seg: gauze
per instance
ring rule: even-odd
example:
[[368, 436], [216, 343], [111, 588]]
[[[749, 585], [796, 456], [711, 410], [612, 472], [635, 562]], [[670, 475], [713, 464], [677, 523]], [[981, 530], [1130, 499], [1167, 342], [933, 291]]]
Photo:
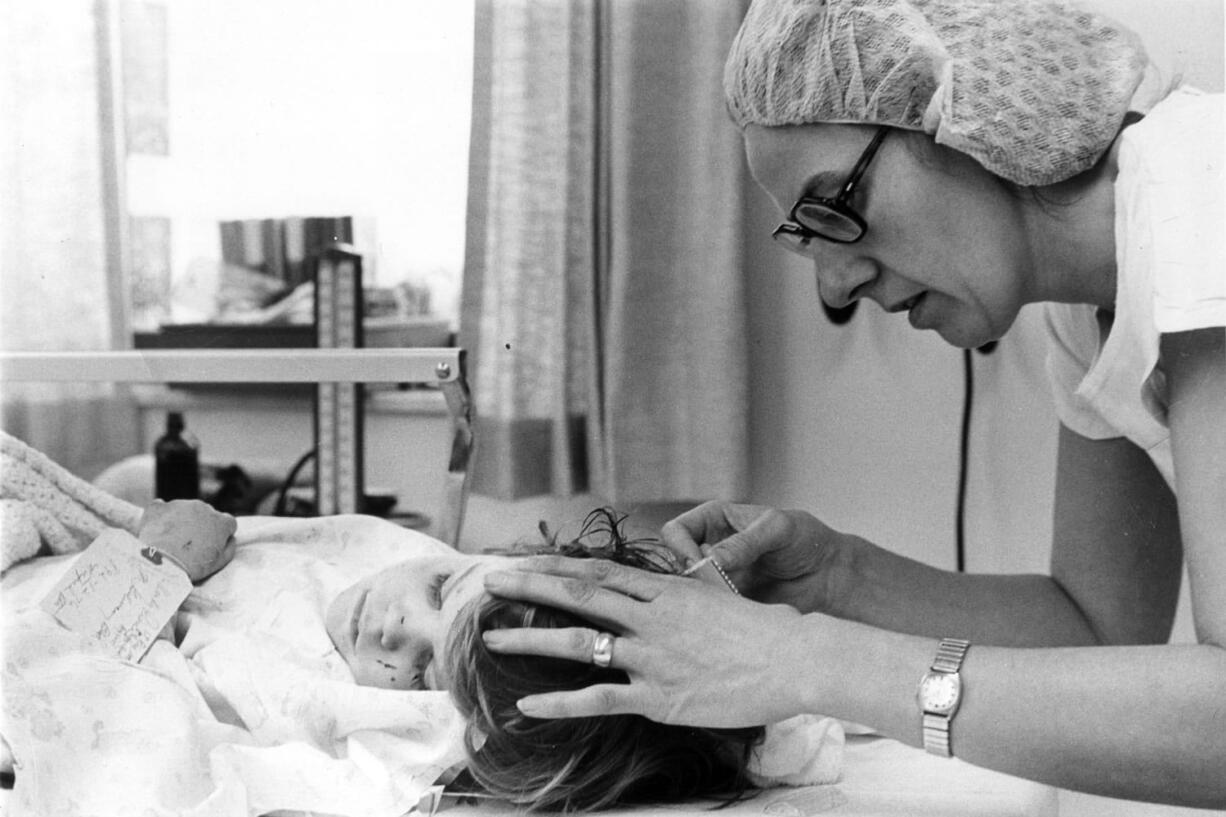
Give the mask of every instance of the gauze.
[[885, 125], [930, 133], [936, 141], [971, 156], [991, 172], [1025, 187], [1064, 180], [1092, 166], [1113, 141], [1149, 61], [1137, 35], [1107, 19], [1056, 0], [754, 0], [734, 41], [725, 68], [725, 95], [732, 117], [741, 128], [749, 124], [772, 126], [812, 123], [859, 123]]

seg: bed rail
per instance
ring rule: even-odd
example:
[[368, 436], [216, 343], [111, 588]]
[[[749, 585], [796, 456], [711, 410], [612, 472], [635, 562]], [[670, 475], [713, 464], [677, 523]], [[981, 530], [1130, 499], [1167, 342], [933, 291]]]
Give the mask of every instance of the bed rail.
[[[199, 383], [424, 383], [437, 385], [443, 393], [452, 423], [453, 439], [445, 480], [443, 503], [434, 534], [440, 539], [457, 547], [467, 501], [469, 482], [469, 464], [473, 449], [472, 408], [465, 364], [465, 350], [457, 348], [367, 348], [359, 349], [232, 349], [218, 350], [184, 349], [90, 352], [0, 352], [0, 382], [30, 381], [34, 382]], [[337, 466], [357, 468], [360, 458]]]

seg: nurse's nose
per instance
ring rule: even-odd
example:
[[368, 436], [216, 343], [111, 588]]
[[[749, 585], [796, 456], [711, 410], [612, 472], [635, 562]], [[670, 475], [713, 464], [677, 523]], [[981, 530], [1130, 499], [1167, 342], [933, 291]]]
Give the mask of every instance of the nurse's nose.
[[835, 247], [833, 251], [818, 253], [814, 255], [815, 275], [819, 296], [824, 303], [835, 309], [845, 308], [865, 295], [867, 289], [877, 277], [877, 266], [870, 260], [862, 256], [852, 255], [842, 248]]

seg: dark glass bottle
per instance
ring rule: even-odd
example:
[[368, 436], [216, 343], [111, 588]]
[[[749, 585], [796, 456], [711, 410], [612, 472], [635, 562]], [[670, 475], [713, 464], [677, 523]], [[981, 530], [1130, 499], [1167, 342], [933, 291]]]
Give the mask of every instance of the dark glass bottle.
[[167, 501], [175, 499], [199, 499], [199, 446], [194, 436], [185, 430], [184, 416], [178, 412], [169, 412], [167, 416], [166, 433], [156, 441], [154, 448], [155, 462], [155, 497]]

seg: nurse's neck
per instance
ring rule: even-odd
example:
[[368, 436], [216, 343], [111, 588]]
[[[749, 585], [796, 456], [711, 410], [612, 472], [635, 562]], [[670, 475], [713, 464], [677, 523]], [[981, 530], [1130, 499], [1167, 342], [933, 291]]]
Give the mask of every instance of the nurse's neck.
[[1040, 292], [1036, 300], [1088, 304], [1110, 312], [1115, 308], [1117, 281], [1117, 263], [1115, 233], [1115, 196], [1114, 183], [1118, 168], [1116, 147], [1114, 146], [1098, 165], [1074, 178], [1042, 189], [1043, 203], [1032, 202], [1028, 216], [1034, 241]]

